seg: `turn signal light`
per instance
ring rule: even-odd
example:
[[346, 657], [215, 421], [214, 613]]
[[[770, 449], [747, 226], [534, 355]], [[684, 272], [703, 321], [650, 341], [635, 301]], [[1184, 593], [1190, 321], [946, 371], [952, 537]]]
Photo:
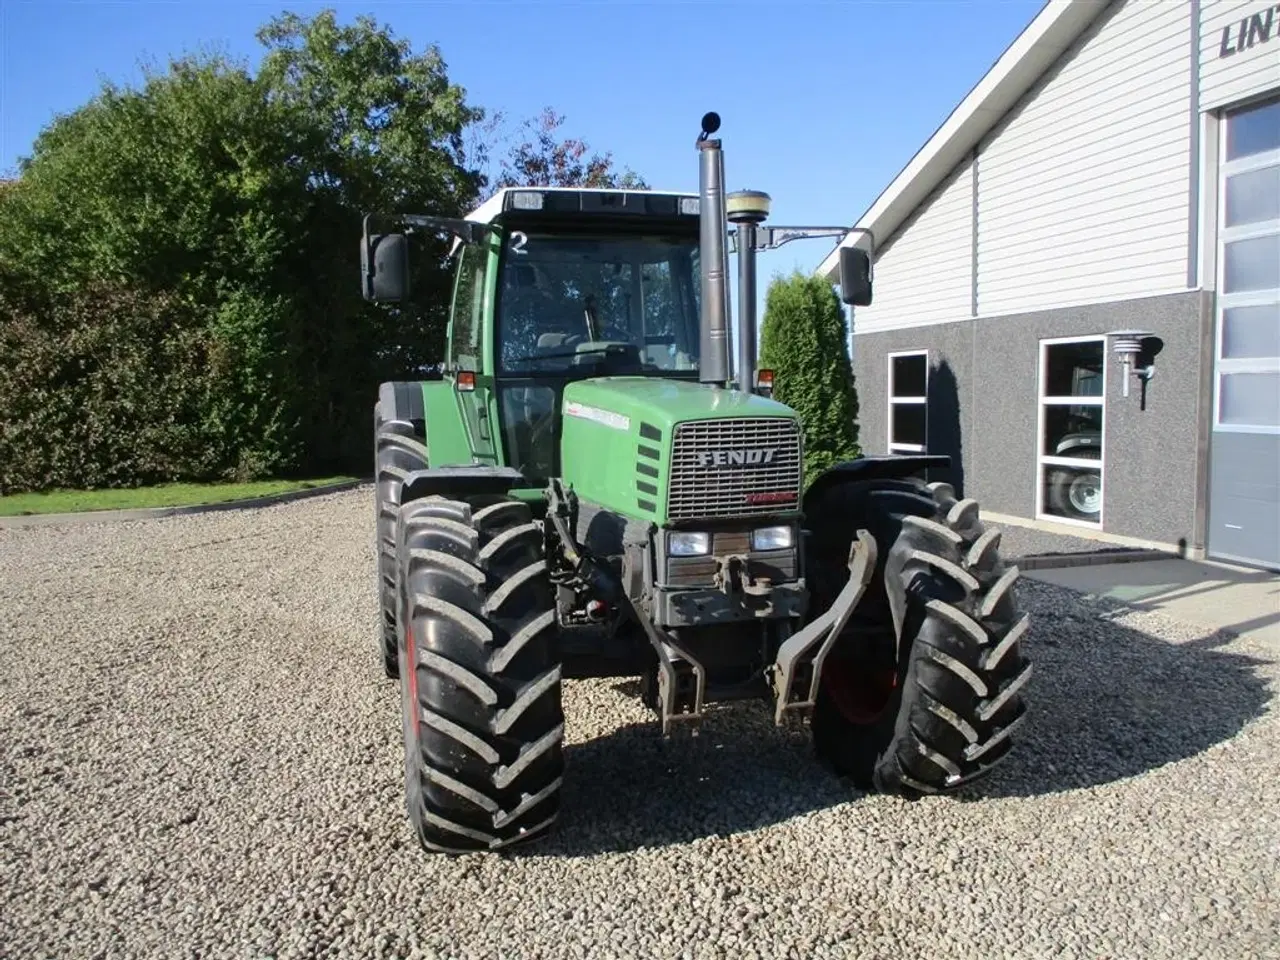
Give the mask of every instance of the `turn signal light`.
[[462, 370], [457, 373], [456, 384], [457, 391], [466, 392], [474, 391], [475, 387], [475, 375], [474, 371]]
[[758, 371], [756, 385], [759, 392], [766, 394], [771, 394], [774, 386], [774, 372], [770, 369], [762, 369]]

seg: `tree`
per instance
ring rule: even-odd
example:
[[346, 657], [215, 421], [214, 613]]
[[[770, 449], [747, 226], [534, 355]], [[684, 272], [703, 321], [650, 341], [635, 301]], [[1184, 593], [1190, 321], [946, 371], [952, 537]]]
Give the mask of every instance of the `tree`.
[[[307, 21], [291, 14], [270, 21], [258, 36], [268, 51], [257, 75], [220, 57], [194, 56], [171, 62], [166, 72], [149, 71], [140, 90], [105, 86], [97, 97], [41, 132], [17, 182], [0, 191], [0, 268], [19, 281], [39, 287], [45, 301], [38, 312], [10, 303], [0, 316], [8, 349], [0, 359], [0, 378], [27, 384], [59, 382], [56, 352], [39, 345], [59, 342], [59, 317], [86, 317], [85, 291], [108, 290], [121, 306], [117, 321], [147, 329], [153, 298], [161, 297], [166, 321], [200, 345], [207, 375], [198, 377], [158, 356], [151, 374], [156, 395], [169, 396], [179, 379], [194, 396], [202, 456], [175, 469], [181, 476], [257, 476], [294, 470], [349, 469], [361, 461], [368, 443], [368, 407], [377, 383], [439, 358], [448, 307], [447, 241], [428, 237], [416, 245], [415, 302], [394, 315], [365, 303], [359, 292], [356, 245], [365, 211], [423, 210], [458, 215], [475, 204], [483, 178], [465, 162], [462, 137], [483, 113], [466, 105], [463, 89], [449, 82], [437, 50], [417, 54], [366, 16], [342, 27], [328, 10]], [[86, 443], [93, 412], [71, 410], [63, 424], [42, 434], [70, 449]], [[130, 363], [124, 347], [96, 340], [96, 361], [108, 367]], [[151, 403], [134, 407], [134, 432], [145, 433], [166, 411]], [[106, 470], [104, 463], [85, 472], [120, 483], [139, 481], [146, 472]], [[5, 435], [33, 436], [30, 423], [5, 407]], [[121, 327], [119, 342], [132, 342], [133, 333]]]
[[[647, 184], [643, 178], [629, 168], [620, 174], [615, 170], [611, 153], [589, 153], [590, 148], [584, 140], [573, 138], [560, 139], [557, 133], [564, 121], [564, 116], [547, 107], [535, 118], [526, 119], [521, 125], [526, 138], [511, 148], [502, 161], [499, 175], [493, 180], [496, 188], [516, 186], [548, 186], [627, 189], [647, 189]], [[491, 133], [500, 126], [502, 117], [499, 113], [489, 124], [488, 129]]]
[[[257, 35], [266, 52], [256, 72], [227, 58], [193, 54], [146, 73], [138, 89], [105, 85], [92, 100], [42, 130], [17, 179], [0, 188], [0, 273], [10, 294], [0, 306], [0, 485], [14, 490], [56, 475], [61, 483], [93, 485], [361, 470], [370, 458], [369, 408], [380, 380], [413, 378], [442, 359], [452, 284], [449, 239], [427, 232], [415, 234], [412, 302], [389, 309], [364, 302], [359, 285], [357, 244], [365, 213], [425, 212], [459, 217], [479, 203], [493, 146], [484, 140], [503, 120], [469, 104], [434, 45], [418, 52], [367, 15], [342, 25], [329, 9], [308, 18], [289, 13], [268, 21]], [[501, 182], [642, 186], [642, 181], [581, 141], [559, 136], [563, 117], [549, 110], [523, 126], [527, 135], [503, 159]], [[152, 452], [132, 458], [121, 443], [132, 433]], [[56, 390], [63, 399], [41, 406], [28, 401]]]
[[796, 272], [788, 278], [774, 277], [767, 294], [760, 346], [760, 367], [774, 370], [774, 398], [798, 411], [804, 428], [806, 487], [825, 467], [861, 455], [858, 443], [858, 403], [855, 380], [847, 351], [848, 327], [842, 304], [832, 286], [821, 278]]

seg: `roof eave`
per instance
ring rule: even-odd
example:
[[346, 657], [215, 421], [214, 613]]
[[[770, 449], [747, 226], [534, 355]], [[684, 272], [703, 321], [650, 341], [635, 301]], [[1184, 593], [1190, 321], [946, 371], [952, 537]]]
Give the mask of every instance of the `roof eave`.
[[[878, 247], [883, 244], [944, 179], [1045, 73], [1109, 4], [1112, 0], [1049, 0], [1043, 8], [855, 224], [858, 229], [870, 230]], [[839, 282], [839, 247], [854, 244], [860, 235], [852, 233], [827, 255], [817, 270], [819, 275], [833, 283]]]

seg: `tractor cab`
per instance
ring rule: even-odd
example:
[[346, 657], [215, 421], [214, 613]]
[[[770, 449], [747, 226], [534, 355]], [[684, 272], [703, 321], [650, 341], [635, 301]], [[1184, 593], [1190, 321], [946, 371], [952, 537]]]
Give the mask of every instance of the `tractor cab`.
[[[481, 234], [477, 242], [454, 241], [454, 286], [443, 378], [454, 386], [464, 419], [473, 424], [471, 460], [510, 464], [538, 487], [560, 472], [559, 444], [564, 387], [575, 381], [605, 377], [656, 377], [698, 382], [700, 369], [700, 198], [695, 194], [580, 188], [504, 188], [464, 218]], [[394, 245], [377, 269], [381, 275], [403, 254], [396, 237], [372, 237], [372, 259], [377, 264], [382, 242]], [[400, 299], [405, 291], [392, 285], [373, 299]], [[497, 431], [485, 430], [488, 421], [496, 421]]]
[[[489, 309], [479, 302], [472, 312], [488, 329], [470, 331], [490, 358], [508, 462], [539, 484], [559, 474], [558, 449], [563, 388], [575, 380], [604, 377], [665, 377], [697, 381], [699, 370], [699, 240], [696, 196], [632, 194], [619, 191], [559, 190], [504, 190], [474, 215], [498, 227], [486, 264], [497, 273]], [[456, 311], [450, 338], [459, 337]]]

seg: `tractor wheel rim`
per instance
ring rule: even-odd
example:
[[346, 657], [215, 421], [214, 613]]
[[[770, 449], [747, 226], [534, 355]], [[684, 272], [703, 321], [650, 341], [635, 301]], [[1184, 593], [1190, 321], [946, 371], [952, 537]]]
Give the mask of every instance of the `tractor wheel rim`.
[[872, 725], [883, 716], [892, 701], [898, 678], [895, 670], [873, 670], [849, 661], [829, 661], [824, 665], [821, 683], [837, 712], [849, 723], [857, 725]]
[[1094, 514], [1099, 512], [1101, 496], [1099, 479], [1091, 474], [1074, 479], [1069, 488], [1069, 500], [1074, 509], [1082, 513]]

